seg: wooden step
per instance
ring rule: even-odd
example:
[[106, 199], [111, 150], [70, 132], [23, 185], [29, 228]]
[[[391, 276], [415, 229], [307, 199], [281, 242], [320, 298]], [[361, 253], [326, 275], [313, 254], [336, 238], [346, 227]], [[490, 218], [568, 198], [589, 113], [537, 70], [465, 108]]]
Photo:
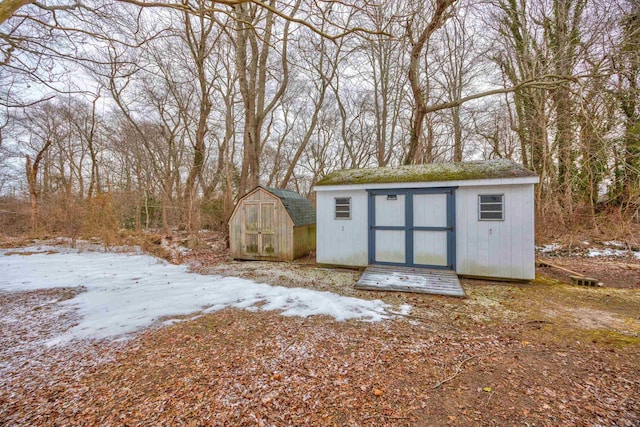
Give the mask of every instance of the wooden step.
[[378, 266], [374, 265], [366, 268], [359, 280], [355, 286], [356, 289], [371, 290], [408, 292], [464, 297], [465, 294], [460, 282], [456, 273], [450, 270], [430, 269], [406, 267], [386, 266]]

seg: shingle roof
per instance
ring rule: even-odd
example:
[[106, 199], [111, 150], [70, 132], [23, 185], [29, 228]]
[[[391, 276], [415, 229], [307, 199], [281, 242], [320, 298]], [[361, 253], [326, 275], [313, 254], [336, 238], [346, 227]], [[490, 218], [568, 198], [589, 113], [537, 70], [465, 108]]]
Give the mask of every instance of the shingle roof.
[[535, 173], [515, 162], [505, 159], [496, 160], [450, 163], [440, 163], [394, 167], [386, 167], [362, 169], [356, 169], [337, 171], [329, 174], [316, 183], [317, 186], [382, 183], [425, 182], [466, 180], [525, 177], [536, 177]]
[[276, 189], [276, 188], [260, 186], [262, 188], [280, 199], [293, 221], [295, 226], [302, 226], [316, 223], [316, 213], [314, 208], [310, 201], [297, 193], [289, 190]]

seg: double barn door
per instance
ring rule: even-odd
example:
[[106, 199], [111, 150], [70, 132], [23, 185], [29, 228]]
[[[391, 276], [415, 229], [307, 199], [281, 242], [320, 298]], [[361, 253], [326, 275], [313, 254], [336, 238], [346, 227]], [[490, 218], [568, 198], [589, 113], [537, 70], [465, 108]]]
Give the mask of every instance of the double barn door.
[[245, 246], [245, 252], [250, 255], [269, 256], [276, 256], [276, 231], [275, 202], [264, 202], [260, 201], [252, 202], [247, 201], [244, 205]]
[[369, 264], [395, 265], [450, 269], [455, 270], [455, 201], [454, 188], [430, 189], [369, 190]]

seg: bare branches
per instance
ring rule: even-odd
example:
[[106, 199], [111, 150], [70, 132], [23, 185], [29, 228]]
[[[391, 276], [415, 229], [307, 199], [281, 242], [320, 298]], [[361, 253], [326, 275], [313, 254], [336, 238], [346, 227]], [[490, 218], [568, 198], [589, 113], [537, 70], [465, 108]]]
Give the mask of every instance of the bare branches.
[[[332, 34], [322, 29], [305, 19], [296, 17], [295, 12], [296, 7], [293, 7], [294, 11], [290, 13], [286, 13], [276, 6], [265, 1], [255, 0], [214, 0], [212, 3], [223, 6], [235, 7], [244, 4], [250, 3], [268, 11], [281, 19], [301, 25], [309, 29], [321, 37], [334, 41], [351, 34], [381, 35], [390, 36], [390, 34], [382, 31], [375, 31], [361, 27], [352, 27], [346, 28], [340, 25], [335, 22], [331, 22], [331, 26], [337, 28], [339, 32]], [[164, 8], [173, 9], [193, 14], [206, 14], [223, 11], [219, 8], [213, 7], [200, 7], [196, 8], [189, 4], [181, 3], [160, 2], [135, 0], [116, 0], [120, 2], [131, 4], [141, 7], [160, 8]], [[348, 5], [345, 7], [354, 7]]]
[[493, 351], [486, 354], [478, 354], [470, 356], [464, 359], [456, 365], [456, 369], [454, 373], [450, 376], [444, 379], [437, 382], [432, 388], [436, 389], [440, 387], [444, 384], [456, 378], [463, 370], [464, 364], [476, 358], [483, 357], [487, 357], [495, 353], [497, 351]]
[[[434, 33], [440, 28], [451, 15], [450, 8], [454, 5], [457, 0], [436, 0], [435, 7], [429, 22], [420, 33], [417, 40], [413, 41], [413, 46], [410, 53], [410, 61], [408, 73], [408, 78], [410, 83], [415, 104], [414, 116], [410, 133], [410, 138], [408, 151], [404, 161], [405, 165], [417, 162], [418, 149], [425, 117], [428, 112], [426, 104], [425, 91], [420, 81], [420, 75], [419, 62], [425, 46]], [[408, 33], [408, 37], [412, 39], [411, 25], [407, 27]]]
[[24, 6], [31, 4], [41, 9], [54, 12], [57, 11], [68, 11], [77, 9], [81, 7], [80, 2], [74, 2], [69, 4], [55, 5], [47, 5], [37, 1], [31, 0], [2, 0], [0, 3], [0, 24], [4, 23], [8, 19], [15, 15], [18, 10]]
[[452, 108], [459, 106], [470, 101], [490, 96], [501, 94], [512, 93], [529, 87], [538, 88], [553, 88], [563, 83], [570, 81], [575, 81], [579, 78], [575, 76], [567, 76], [543, 75], [510, 87], [495, 89], [481, 92], [471, 95], [443, 103], [424, 107], [425, 114]]
[[7, 108], [28, 108], [36, 105], [43, 102], [49, 101], [55, 97], [53, 96], [49, 96], [44, 98], [35, 100], [35, 101], [23, 103], [17, 103], [5, 102], [4, 100], [0, 100], [0, 105]]
[[[607, 18], [606, 28], [588, 28], [595, 23], [571, 18], [567, 25], [553, 28], [563, 16], [553, 17], [553, 5], [521, 0], [497, 0], [479, 5], [467, 0], [400, 0], [395, 2], [351, 0], [67, 0], [57, 2], [0, 0], [0, 8], [14, 8], [0, 35], [0, 110], [0, 116], [17, 107], [36, 107], [35, 95], [50, 100], [56, 92], [87, 99], [99, 84], [110, 91], [95, 106], [96, 118], [107, 111], [113, 133], [102, 136], [96, 127], [96, 141], [103, 137], [116, 147], [117, 166], [106, 165], [96, 150], [101, 175], [115, 172], [144, 202], [148, 216], [152, 198], [177, 213], [163, 213], [165, 219], [183, 217], [186, 210], [224, 198], [227, 208], [236, 195], [263, 181], [308, 192], [312, 181], [334, 169], [497, 157], [517, 159], [541, 174], [544, 188], [556, 189], [559, 175], [558, 123], [560, 116], [553, 106], [566, 100], [571, 103], [572, 118], [563, 124], [571, 148], [562, 159], [576, 171], [566, 183], [577, 189], [583, 174], [616, 179], [610, 169], [627, 170], [637, 156], [637, 82], [636, 25], [621, 23], [621, 14]], [[568, 38], [580, 32], [585, 38], [565, 40], [571, 61], [564, 66], [553, 59], [567, 49], [553, 46], [553, 30]], [[586, 17], [592, 4], [581, 0], [557, 0], [575, 4]], [[598, 178], [591, 181], [593, 206], [598, 199]], [[627, 141], [613, 133], [628, 129]], [[111, 134], [128, 133], [121, 141]]]

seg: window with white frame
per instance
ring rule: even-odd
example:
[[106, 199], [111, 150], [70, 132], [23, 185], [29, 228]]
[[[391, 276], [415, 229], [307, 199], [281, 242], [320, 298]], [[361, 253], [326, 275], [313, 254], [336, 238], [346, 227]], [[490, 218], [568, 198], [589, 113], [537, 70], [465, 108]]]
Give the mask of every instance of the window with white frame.
[[504, 194], [494, 194], [492, 195], [479, 195], [479, 221], [499, 221], [504, 220]]
[[335, 219], [351, 219], [351, 197], [345, 197], [343, 198], [335, 198]]

